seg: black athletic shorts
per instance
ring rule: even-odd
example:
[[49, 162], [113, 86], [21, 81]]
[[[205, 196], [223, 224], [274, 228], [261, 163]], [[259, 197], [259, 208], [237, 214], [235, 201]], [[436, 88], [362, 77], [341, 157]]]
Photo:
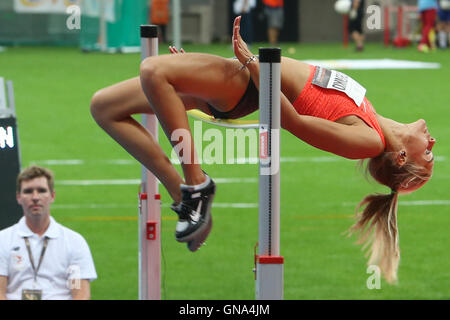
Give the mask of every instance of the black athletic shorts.
[[363, 17], [362, 15], [358, 15], [354, 20], [349, 19], [348, 30], [350, 34], [355, 31], [356, 31], [362, 34], [363, 32], [362, 24], [363, 22]]
[[[356, 31], [362, 34], [363, 30], [362, 26], [365, 13], [365, 1], [361, 0], [359, 6], [357, 10], [357, 15], [355, 19], [349, 19], [348, 28], [348, 30], [350, 34], [355, 31]], [[353, 0], [352, 3], [353, 5]]]
[[212, 115], [217, 119], [236, 119], [241, 118], [250, 114], [259, 109], [259, 92], [256, 87], [252, 80], [250, 79], [246, 90], [243, 96], [236, 106], [231, 110], [227, 112], [221, 112], [217, 110], [212, 106], [208, 104], [208, 107]]

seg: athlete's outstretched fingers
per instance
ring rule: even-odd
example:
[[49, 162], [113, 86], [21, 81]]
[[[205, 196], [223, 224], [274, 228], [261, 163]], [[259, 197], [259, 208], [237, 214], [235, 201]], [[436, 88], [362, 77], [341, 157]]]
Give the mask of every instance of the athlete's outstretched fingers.
[[233, 28], [233, 48], [235, 55], [239, 61], [243, 64], [247, 62], [249, 58], [253, 56], [253, 55], [250, 51], [240, 35], [240, 26], [241, 16], [239, 16], [235, 18]]
[[184, 49], [182, 47], [179, 52], [177, 48], [173, 46], [169, 46], [169, 49], [170, 53], [175, 54], [181, 53], [185, 53]]

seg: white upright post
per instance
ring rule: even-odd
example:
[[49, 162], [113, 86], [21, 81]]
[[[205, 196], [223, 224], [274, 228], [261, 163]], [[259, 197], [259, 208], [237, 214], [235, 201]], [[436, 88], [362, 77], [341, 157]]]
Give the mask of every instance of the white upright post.
[[256, 299], [263, 300], [283, 300], [283, 267], [284, 259], [280, 254], [280, 114], [281, 66], [281, 48], [259, 48], [260, 78], [259, 100], [260, 108], [259, 149], [259, 232], [258, 253], [256, 257]]
[[173, 45], [178, 49], [180, 49], [182, 44], [181, 37], [181, 5], [180, 0], [173, 0], [172, 3], [173, 28]]
[[106, 5], [105, 0], [100, 0], [99, 9], [99, 43], [100, 51], [105, 52], [109, 51], [108, 50], [107, 30], [106, 11]]
[[[157, 300], [161, 299], [161, 239], [160, 232], [161, 228], [160, 209], [160, 195], [158, 191], [158, 181], [156, 177], [142, 165], [142, 179], [141, 188], [139, 196], [139, 300]], [[154, 56], [158, 55], [158, 37], [156, 25], [142, 25], [140, 28], [141, 40], [141, 61], [150, 56]], [[144, 114], [142, 117], [142, 124], [152, 135], [158, 141], [158, 121], [155, 115]]]
[[0, 77], [0, 110], [5, 110], [7, 107], [7, 103], [6, 94], [5, 87], [6, 89], [4, 78], [2, 77]]

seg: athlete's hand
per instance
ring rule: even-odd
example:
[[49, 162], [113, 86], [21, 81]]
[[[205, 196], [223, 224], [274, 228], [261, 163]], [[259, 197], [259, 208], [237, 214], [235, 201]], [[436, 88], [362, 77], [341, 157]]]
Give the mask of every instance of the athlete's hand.
[[238, 60], [244, 65], [246, 64], [246, 63], [253, 55], [248, 48], [246, 43], [243, 40], [240, 34], [240, 26], [241, 16], [239, 16], [235, 18], [233, 28], [233, 34], [232, 41], [234, 53]]
[[175, 54], [181, 53], [185, 53], [184, 49], [182, 47], [179, 52], [177, 48], [173, 46], [169, 46], [169, 49], [170, 53]]

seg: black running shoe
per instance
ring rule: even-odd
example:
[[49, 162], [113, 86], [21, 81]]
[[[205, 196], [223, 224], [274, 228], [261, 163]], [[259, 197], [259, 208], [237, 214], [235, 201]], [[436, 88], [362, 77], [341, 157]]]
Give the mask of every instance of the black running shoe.
[[[187, 248], [192, 252], [197, 251], [204, 243], [205, 245], [205, 241], [209, 234], [212, 228], [212, 215], [210, 215], [210, 218], [208, 223], [206, 227], [203, 232], [202, 232], [196, 237], [192, 240], [188, 242], [187, 243]], [[178, 206], [172, 205], [171, 208], [174, 211], [179, 215], [180, 215], [180, 207]]]
[[199, 234], [192, 240], [187, 243], [187, 246], [190, 251], [193, 252], [197, 251], [204, 243], [205, 245], [205, 241], [209, 234], [212, 228], [212, 215], [210, 215], [210, 218], [204, 231]]
[[[216, 188], [214, 181], [210, 177], [205, 174], [207, 180], [199, 186], [195, 186], [181, 185], [182, 201], [178, 206], [172, 209], [178, 214], [179, 219], [176, 226], [176, 240], [180, 242], [187, 242], [190, 250], [195, 252], [204, 241], [208, 235], [212, 224], [210, 211]], [[191, 246], [189, 244], [192, 241]]]

